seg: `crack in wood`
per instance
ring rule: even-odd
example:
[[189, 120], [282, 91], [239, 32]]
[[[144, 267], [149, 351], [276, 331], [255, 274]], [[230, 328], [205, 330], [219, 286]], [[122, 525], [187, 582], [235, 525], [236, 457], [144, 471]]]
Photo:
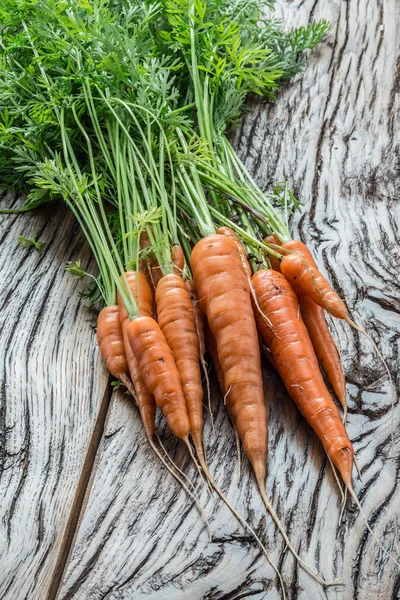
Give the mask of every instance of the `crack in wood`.
[[107, 421], [113, 389], [111, 384], [113, 379], [110, 375], [98, 412], [97, 417], [87, 451], [80, 478], [76, 490], [74, 498], [64, 532], [62, 542], [60, 546], [49, 589], [47, 600], [55, 600], [62, 582], [62, 578], [74, 543], [90, 492], [93, 479], [96, 471], [95, 464], [98, 449], [104, 433]]

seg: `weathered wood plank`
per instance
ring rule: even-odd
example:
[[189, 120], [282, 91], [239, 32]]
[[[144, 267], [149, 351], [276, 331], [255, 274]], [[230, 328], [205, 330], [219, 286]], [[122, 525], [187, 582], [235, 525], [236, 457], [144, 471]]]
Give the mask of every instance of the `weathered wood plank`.
[[[288, 25], [306, 24], [312, 18], [326, 17], [334, 24], [327, 41], [314, 54], [304, 77], [282, 90], [275, 105], [254, 102], [254, 112], [245, 118], [235, 140], [249, 168], [263, 187], [286, 178], [306, 204], [302, 215], [294, 219], [292, 230], [309, 244], [320, 264], [345, 299], [355, 320], [366, 328], [379, 345], [397, 384], [400, 328], [398, 269], [400, 259], [398, 205], [399, 178], [395, 135], [398, 115], [399, 47], [399, 16], [395, 0], [342, 1], [298, 0], [279, 4]], [[210, 544], [196, 511], [147, 448], [137, 415], [128, 399], [115, 395], [106, 434], [101, 445], [98, 469], [58, 599], [149, 599], [234, 600], [250, 597], [262, 600], [281, 597], [272, 571], [223, 506], [212, 507], [204, 490], [200, 496], [211, 518], [214, 542]], [[272, 557], [282, 570], [290, 598], [336, 600], [357, 598], [369, 600], [396, 598], [400, 588], [399, 572], [372, 540], [353, 505], [349, 501], [339, 526], [340, 497], [321, 445], [280, 387], [266, 377], [270, 417], [270, 448], [268, 486], [271, 498], [301, 555], [327, 579], [344, 576], [344, 585], [324, 590], [297, 566], [287, 553], [262, 507], [247, 463], [239, 490], [236, 486], [237, 465], [234, 440], [218, 394], [214, 391], [216, 423], [214, 432], [207, 421], [206, 438], [211, 470], [232, 501], [246, 515], [272, 550]], [[374, 530], [393, 554], [398, 556], [398, 509], [400, 497], [398, 452], [399, 410], [391, 411], [390, 391], [382, 365], [367, 339], [336, 322], [348, 383], [349, 429], [363, 478], [354, 482]], [[168, 437], [167, 446], [183, 469], [198, 482], [184, 449]]]
[[[93, 268], [90, 253], [73, 218], [62, 205], [53, 214], [48, 210], [17, 216], [1, 216], [0, 237], [1, 242], [0, 337], [1, 353], [0, 426], [0, 597], [6, 600], [42, 600], [47, 597], [61, 549], [85, 458], [102, 399], [107, 388], [108, 376], [100, 361], [93, 329], [96, 314], [88, 312], [77, 294], [77, 284], [64, 270], [65, 262], [81, 257], [83, 267]], [[39, 240], [45, 240], [46, 244], [41, 255], [32, 249], [25, 250], [17, 246], [18, 234], [30, 235], [33, 226]]]

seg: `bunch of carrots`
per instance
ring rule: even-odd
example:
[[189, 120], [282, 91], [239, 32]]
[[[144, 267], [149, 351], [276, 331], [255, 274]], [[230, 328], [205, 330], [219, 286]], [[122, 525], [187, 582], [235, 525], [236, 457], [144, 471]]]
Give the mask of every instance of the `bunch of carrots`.
[[[293, 555], [323, 585], [328, 583], [303, 562], [296, 552], [267, 496], [268, 425], [261, 368], [261, 350], [279, 374], [288, 392], [321, 441], [334, 470], [337, 469], [347, 491], [362, 510], [352, 485], [354, 451], [346, 429], [346, 386], [340, 356], [325, 319], [326, 313], [355, 327], [345, 305], [322, 274], [305, 244], [292, 239], [288, 228], [289, 217], [300, 205], [284, 182], [268, 193], [261, 191], [226, 138], [226, 129], [238, 117], [250, 92], [272, 97], [281, 80], [299, 72], [303, 65], [302, 53], [320, 41], [330, 26], [322, 21], [286, 34], [278, 20], [263, 18], [260, 1], [192, 0], [163, 0], [158, 3], [119, 1], [109, 3], [39, 0], [22, 3], [3, 2], [0, 11], [0, 179], [3, 187], [26, 194], [22, 211], [62, 198], [75, 215], [98, 263], [98, 275], [91, 277], [87, 295], [92, 304], [101, 306], [96, 330], [100, 351], [111, 374], [125, 386], [138, 406], [148, 442], [162, 462], [202, 509], [183, 472], [164, 454], [155, 426], [156, 409], [161, 410], [172, 433], [183, 441], [200, 472], [269, 557], [261, 540], [225, 497], [208, 469], [203, 440], [203, 377], [210, 397], [206, 353], [211, 357], [231, 424], [253, 469], [262, 500]], [[88, 276], [76, 262], [66, 269], [81, 278]], [[320, 366], [331, 385], [343, 415], [328, 390]]]

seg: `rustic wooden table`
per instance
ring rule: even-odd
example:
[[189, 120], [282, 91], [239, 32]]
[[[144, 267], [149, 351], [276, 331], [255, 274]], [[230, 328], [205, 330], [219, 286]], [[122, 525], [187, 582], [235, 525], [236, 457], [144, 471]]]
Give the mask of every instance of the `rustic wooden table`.
[[[225, 600], [281, 598], [281, 592], [272, 570], [250, 538], [218, 500], [212, 500], [204, 486], [200, 497], [209, 515], [214, 538], [212, 544], [195, 508], [148, 448], [137, 413], [129, 397], [113, 392], [97, 349], [94, 330], [96, 316], [77, 295], [80, 286], [62, 270], [67, 261], [81, 257], [84, 267], [94, 268], [90, 253], [69, 213], [42, 210], [36, 213], [3, 218], [1, 224], [0, 551], [0, 598], [4, 600], [103, 600]], [[347, 304], [354, 319], [372, 335], [389, 365], [394, 382], [398, 382], [400, 316], [399, 271], [399, 78], [400, 8], [398, 0], [287, 0], [278, 4], [289, 27], [323, 16], [334, 24], [325, 42], [313, 53], [304, 77], [283, 87], [275, 104], [257, 101], [236, 134], [235, 142], [247, 165], [263, 188], [286, 178], [306, 205], [293, 224], [293, 232], [307, 243]], [[375, 544], [353, 504], [349, 501], [339, 524], [340, 495], [321, 445], [272, 374], [264, 373], [270, 417], [269, 495], [301, 555], [327, 579], [343, 576], [343, 584], [325, 590], [294, 562], [261, 505], [249, 466], [245, 460], [240, 489], [237, 485], [236, 445], [217, 388], [213, 391], [214, 431], [206, 418], [205, 436], [211, 471], [234, 505], [240, 509], [271, 550], [271, 557], [281, 570], [291, 599], [384, 600], [400, 598], [399, 570]], [[386, 372], [368, 340], [340, 323], [335, 323], [348, 383], [348, 427], [363, 480], [355, 479], [355, 486], [377, 535], [392, 554], [399, 556], [400, 469], [399, 446], [400, 417], [397, 400], [393, 411]], [[167, 447], [183, 470], [201, 486], [184, 448], [159, 425]], [[31, 232], [32, 225], [46, 245], [42, 254], [20, 249], [16, 243], [17, 234]]]

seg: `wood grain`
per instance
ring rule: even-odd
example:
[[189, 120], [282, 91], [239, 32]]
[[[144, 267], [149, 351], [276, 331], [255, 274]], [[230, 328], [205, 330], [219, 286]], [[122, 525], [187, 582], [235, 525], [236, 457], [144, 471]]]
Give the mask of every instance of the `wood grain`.
[[[93, 329], [96, 314], [88, 311], [77, 295], [78, 285], [64, 270], [65, 262], [81, 257], [84, 268], [93, 268], [89, 252], [72, 217], [62, 205], [53, 212], [43, 209], [33, 214], [1, 216], [0, 229], [0, 268], [1, 278], [0, 301], [0, 343], [1, 347], [0, 398], [0, 598], [7, 600], [42, 600], [47, 597], [65, 539], [71, 511], [88, 447], [109, 377], [100, 361]], [[29, 237], [33, 226], [38, 240], [45, 240], [45, 247], [40, 255], [33, 249], [22, 249], [16, 244], [19, 233]]]
[[[398, 272], [400, 260], [399, 212], [398, 111], [400, 19], [396, 0], [293, 0], [279, 3], [288, 26], [295, 26], [323, 16], [334, 24], [327, 40], [314, 52], [304, 76], [284, 87], [274, 105], [253, 101], [253, 112], [245, 117], [234, 141], [262, 188], [286, 178], [305, 204], [302, 214], [293, 219], [293, 232], [309, 244], [319, 263], [346, 301], [354, 319], [370, 333], [385, 357], [398, 389], [400, 329]], [[205, 600], [274, 599], [282, 596], [274, 574], [253, 543], [219, 501], [212, 504], [183, 447], [164, 432], [163, 438], [169, 452], [200, 489], [201, 500], [209, 516], [214, 538], [211, 544], [196, 509], [152, 454], [146, 443], [137, 413], [129, 399], [116, 392], [98, 459], [98, 468], [57, 600], [142, 600]], [[299, 553], [326, 578], [343, 577], [343, 585], [324, 589], [298, 567], [284, 548], [261, 504], [247, 463], [238, 489], [234, 438], [215, 385], [213, 391], [215, 429], [207, 418], [205, 436], [211, 471], [236, 507], [246, 516], [271, 549], [272, 558], [282, 571], [290, 599], [381, 600], [398, 598], [400, 587], [398, 569], [374, 543], [353, 505], [349, 501], [339, 525], [340, 497], [321, 445], [285, 394], [275, 376], [266, 370], [265, 381], [270, 417], [270, 451], [267, 489]], [[363, 479], [354, 484], [375, 531], [392, 553], [399, 556], [398, 542], [400, 494], [398, 449], [400, 420], [398, 406], [392, 412], [390, 390], [384, 368], [368, 340], [340, 323], [336, 325], [348, 383], [349, 427]]]

